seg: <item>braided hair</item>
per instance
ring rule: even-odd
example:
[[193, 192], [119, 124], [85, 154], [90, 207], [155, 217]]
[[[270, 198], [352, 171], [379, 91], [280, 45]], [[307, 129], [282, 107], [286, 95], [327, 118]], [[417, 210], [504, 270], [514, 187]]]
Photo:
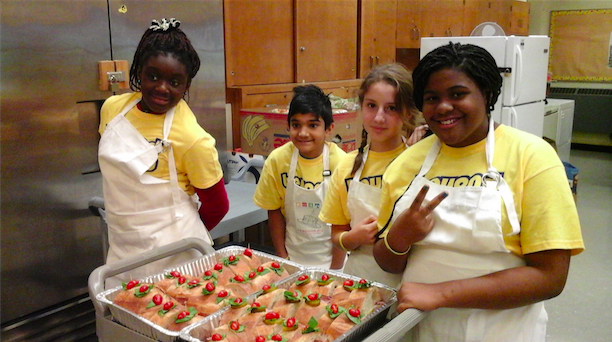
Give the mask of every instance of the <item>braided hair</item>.
[[293, 89], [294, 95], [290, 103], [287, 119], [288, 124], [291, 125], [291, 118], [297, 114], [306, 114], [310, 113], [314, 114], [317, 119], [322, 118], [325, 123], [325, 129], [328, 129], [333, 122], [333, 118], [330, 97], [323, 92], [321, 88], [315, 85], [309, 84], [297, 86]]
[[[391, 63], [377, 66], [366, 76], [357, 92], [360, 105], [363, 106], [365, 94], [371, 86], [379, 82], [384, 82], [392, 86], [397, 90], [394, 102], [401, 119], [407, 132], [412, 132], [417, 124], [417, 119], [420, 118], [420, 112], [416, 107], [413, 95], [413, 86], [410, 72], [402, 64], [396, 63]], [[351, 175], [354, 175], [363, 162], [363, 154], [368, 141], [368, 132], [363, 127], [361, 144], [352, 169]]]
[[169, 56], [174, 56], [185, 66], [188, 77], [187, 89], [199, 70], [200, 66], [200, 60], [198, 55], [185, 33], [179, 28], [180, 22], [173, 18], [168, 21], [164, 18], [161, 23], [154, 20], [151, 27], [145, 31], [140, 41], [135, 53], [130, 71], [130, 88], [134, 91], [141, 91], [139, 76], [143, 66], [150, 58], [160, 55]]
[[428, 53], [419, 63], [413, 72], [414, 92], [414, 97], [417, 108], [422, 111], [424, 90], [431, 75], [432, 74], [443, 69], [452, 69], [460, 71], [464, 73], [474, 81], [483, 95], [486, 101], [486, 110], [489, 115], [494, 108], [500, 93], [503, 80], [498, 68], [495, 60], [488, 51], [481, 47], [474, 45], [449, 42], [448, 45], [441, 46]]

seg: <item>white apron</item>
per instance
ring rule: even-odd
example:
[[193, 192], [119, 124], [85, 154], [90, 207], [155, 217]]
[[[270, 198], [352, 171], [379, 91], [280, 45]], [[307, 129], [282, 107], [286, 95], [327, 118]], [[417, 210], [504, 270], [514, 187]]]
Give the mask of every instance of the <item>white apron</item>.
[[[150, 144], [125, 117], [126, 113], [140, 101], [140, 97], [127, 105], [123, 111], [108, 124], [100, 139], [98, 156], [101, 170], [104, 176], [103, 181], [106, 215], [109, 232], [109, 247], [107, 263], [145, 252], [157, 247], [171, 243], [187, 237], [196, 237], [211, 243], [212, 239], [199, 216], [196, 199], [198, 195], [191, 197], [179, 187], [172, 147], [168, 138], [174, 114], [175, 107], [168, 111], [164, 119], [163, 140], [154, 146]], [[168, 164], [170, 181], [156, 178], [145, 172], [158, 161], [158, 153], [168, 149]], [[164, 267], [174, 266], [180, 260], [187, 260], [192, 257], [184, 257], [164, 260], [147, 269], [154, 272], [162, 272]]]
[[[368, 185], [359, 181], [370, 150], [366, 150], [363, 155], [363, 161], [360, 167], [356, 172], [349, 186], [347, 198], [347, 205], [351, 218], [350, 226], [352, 227], [363, 220], [370, 215], [378, 216], [379, 213], [382, 190], [378, 187]], [[344, 268], [344, 272], [350, 274], [366, 279], [379, 282], [387, 285], [395, 289], [401, 281], [402, 275], [389, 273], [380, 268], [373, 255], [373, 245], [361, 245], [359, 248], [350, 252]]]
[[329, 147], [325, 143], [323, 151], [323, 180], [318, 188], [312, 189], [306, 189], [296, 185], [294, 179], [299, 155], [298, 148], [294, 149], [288, 174], [286, 194], [285, 199], [286, 229], [285, 244], [290, 260], [304, 265], [329, 269], [332, 261], [331, 226], [317, 219], [325, 196], [329, 174]]
[[[420, 189], [426, 184], [430, 186], [425, 202], [429, 201], [438, 194], [445, 191], [449, 194], [434, 210], [435, 227], [426, 238], [412, 247], [402, 281], [436, 283], [451, 280], [471, 278], [506, 269], [525, 265], [524, 260], [506, 249], [503, 238], [501, 224], [502, 198], [513, 230], [512, 235], [519, 234], [520, 228], [511, 192], [507, 184], [492, 165], [494, 150], [494, 127], [491, 119], [485, 147], [488, 167], [487, 177], [483, 181], [487, 186], [477, 187], [449, 187], [435, 184], [424, 177], [431, 167], [436, 158], [441, 147], [440, 141], [436, 140], [424, 162], [421, 170], [406, 192], [398, 202], [394, 211], [394, 217], [410, 206]], [[414, 341], [446, 341], [451, 342], [464, 341], [468, 342], [485, 341], [539, 342], [545, 340], [547, 315], [542, 302], [514, 309], [503, 310], [459, 309], [442, 308], [433, 311], [413, 329]]]

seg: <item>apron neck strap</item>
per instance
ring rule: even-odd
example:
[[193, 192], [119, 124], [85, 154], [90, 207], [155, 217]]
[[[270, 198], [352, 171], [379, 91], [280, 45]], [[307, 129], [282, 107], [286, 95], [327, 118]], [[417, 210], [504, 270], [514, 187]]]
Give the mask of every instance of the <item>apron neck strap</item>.
[[[520, 231], [520, 225], [511, 190], [503, 177], [499, 173], [493, 165], [493, 160], [495, 148], [495, 132], [494, 121], [491, 117], [489, 120], [489, 129], [486, 136], [485, 151], [487, 166], [488, 169], [485, 175], [483, 175], [483, 182], [485, 186], [495, 187], [500, 193], [505, 205], [509, 221], [513, 231], [509, 235], [517, 235]], [[442, 146], [440, 139], [436, 137], [434, 144], [430, 149], [425, 159], [417, 177], [424, 177], [426, 173], [430, 170]]]
[[367, 160], [369, 152], [369, 145], [367, 145], [364, 149], [364, 151], [362, 155], [362, 161], [360, 166], [355, 173], [353, 179], [353, 181], [359, 181], [362, 173], [362, 171]]

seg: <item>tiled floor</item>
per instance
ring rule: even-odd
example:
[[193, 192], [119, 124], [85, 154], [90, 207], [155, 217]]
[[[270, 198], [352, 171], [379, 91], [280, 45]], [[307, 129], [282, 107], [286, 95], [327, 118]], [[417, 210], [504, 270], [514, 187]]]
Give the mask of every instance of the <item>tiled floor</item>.
[[571, 150], [570, 162], [579, 169], [579, 179], [577, 189], [577, 203], [586, 250], [572, 259], [569, 277], [564, 292], [558, 297], [548, 301], [546, 305], [549, 317], [547, 342], [605, 342], [612, 341], [612, 153]]

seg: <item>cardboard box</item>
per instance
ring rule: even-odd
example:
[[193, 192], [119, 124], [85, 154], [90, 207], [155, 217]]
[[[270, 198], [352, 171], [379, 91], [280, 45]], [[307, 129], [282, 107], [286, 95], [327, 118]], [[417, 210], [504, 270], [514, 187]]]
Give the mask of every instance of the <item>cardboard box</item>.
[[[287, 107], [271, 107], [269, 108], [262, 108], [242, 109], [240, 113], [241, 127], [241, 150], [245, 153], [256, 154], [266, 156], [275, 148], [281, 146], [290, 140], [287, 121]], [[362, 126], [361, 118], [358, 112], [334, 109], [334, 128], [331, 133], [328, 140], [336, 142], [344, 151], [349, 152], [357, 148], [360, 142]]]

